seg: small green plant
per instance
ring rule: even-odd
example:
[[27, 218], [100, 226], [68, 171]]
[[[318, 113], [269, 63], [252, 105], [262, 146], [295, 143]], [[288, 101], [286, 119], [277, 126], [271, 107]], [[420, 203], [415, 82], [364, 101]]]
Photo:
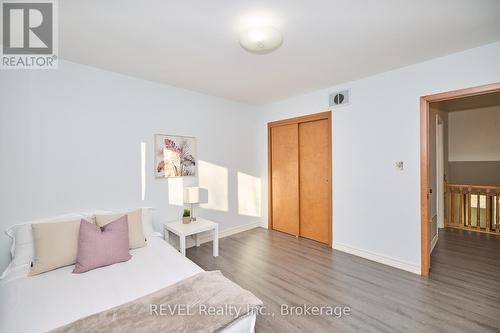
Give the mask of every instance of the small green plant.
[[184, 209], [183, 213], [183, 217], [190, 217], [190, 210], [188, 209]]

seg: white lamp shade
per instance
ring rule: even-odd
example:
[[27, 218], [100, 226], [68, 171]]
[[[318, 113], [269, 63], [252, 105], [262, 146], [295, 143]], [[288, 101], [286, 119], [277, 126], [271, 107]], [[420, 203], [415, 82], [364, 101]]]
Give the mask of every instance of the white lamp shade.
[[208, 202], [208, 195], [207, 197], [208, 192], [207, 190], [199, 187], [186, 187], [184, 190], [184, 203], [193, 204], [201, 203], [205, 203]]

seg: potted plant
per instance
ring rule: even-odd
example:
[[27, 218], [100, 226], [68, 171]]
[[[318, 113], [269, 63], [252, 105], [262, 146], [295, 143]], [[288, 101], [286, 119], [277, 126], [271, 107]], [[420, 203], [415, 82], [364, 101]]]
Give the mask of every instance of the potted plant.
[[184, 209], [183, 214], [183, 219], [182, 217], [183, 224], [189, 224], [191, 221], [190, 210], [188, 209]]

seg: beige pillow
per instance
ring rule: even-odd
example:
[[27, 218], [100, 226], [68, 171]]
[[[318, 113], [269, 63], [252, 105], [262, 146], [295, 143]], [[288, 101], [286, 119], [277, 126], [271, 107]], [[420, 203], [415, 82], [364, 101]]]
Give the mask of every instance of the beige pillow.
[[137, 210], [133, 211], [126, 214], [122, 213], [123, 214], [101, 215], [96, 215], [96, 222], [99, 227], [101, 227], [111, 222], [112, 222], [125, 215], [127, 215], [128, 222], [129, 238], [129, 248], [131, 249], [138, 248], [146, 246], [145, 236], [144, 236], [142, 224], [142, 209]]
[[[34, 257], [29, 275], [32, 276], [62, 267], [75, 264], [77, 256], [78, 249], [79, 231], [81, 219], [52, 223], [40, 223], [31, 225], [33, 235], [34, 247]], [[90, 223], [94, 223], [92, 219]]]

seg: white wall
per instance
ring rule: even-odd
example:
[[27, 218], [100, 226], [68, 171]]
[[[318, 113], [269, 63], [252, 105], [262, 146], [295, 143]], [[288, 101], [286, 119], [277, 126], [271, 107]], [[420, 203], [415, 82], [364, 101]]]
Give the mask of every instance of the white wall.
[[[200, 210], [200, 214], [219, 220], [222, 230], [232, 227], [261, 220], [267, 224], [267, 122], [327, 110], [329, 92], [351, 88], [351, 104], [333, 111], [334, 245], [414, 271], [420, 271], [420, 239], [419, 96], [500, 81], [500, 42], [485, 46], [259, 107], [253, 107], [79, 65], [62, 62], [58, 71], [0, 71], [0, 230], [20, 221], [78, 210], [116, 208], [140, 205], [140, 142], [147, 142], [147, 191], [145, 204], [157, 207], [155, 217], [158, 221], [175, 219], [180, 213], [180, 206], [168, 205], [169, 198], [167, 181], [153, 179], [152, 145], [154, 133], [197, 136], [199, 158], [205, 166], [203, 171], [204, 183], [214, 187], [218, 197], [210, 205], [212, 209]], [[238, 205], [238, 197], [247, 198], [252, 196], [239, 193], [238, 178], [249, 188], [262, 190], [262, 216], [244, 216], [242, 212], [259, 212], [257, 208]], [[8, 238], [2, 234], [0, 238], [0, 268], [7, 263]], [[399, 160], [405, 161], [405, 171], [398, 171], [393, 164]]]
[[[244, 212], [260, 212], [253, 206], [239, 214], [238, 196], [256, 197], [248, 194], [258, 183], [257, 147], [255, 143], [255, 108], [225, 100], [67, 62], [61, 62], [58, 71], [0, 71], [0, 231], [0, 270], [8, 263], [9, 238], [2, 231], [10, 225], [32, 219], [52, 216], [73, 211], [96, 209], [108, 209], [150, 205], [156, 208], [155, 215], [157, 222], [176, 219], [181, 215], [181, 206], [169, 205], [169, 189], [167, 179], [153, 179], [153, 134], [158, 133], [192, 136], [197, 138], [198, 156], [202, 164], [200, 171], [204, 176], [203, 184], [212, 186], [212, 209], [199, 209], [198, 214], [220, 222], [220, 230], [260, 221], [259, 216], [244, 216]], [[140, 157], [140, 142], [147, 143], [146, 186], [146, 200], [141, 202]], [[185, 178], [185, 185], [196, 184], [196, 179]], [[179, 189], [174, 186], [170, 192], [177, 193]], [[246, 180], [242, 184], [238, 187], [238, 179]], [[171, 184], [179, 184], [178, 178]]]
[[449, 145], [449, 161], [500, 161], [500, 106], [494, 106], [485, 108], [454, 112], [449, 112], [449, 137], [448, 141]]
[[[260, 108], [259, 143], [262, 148], [260, 152], [260, 172], [265, 178], [267, 166], [266, 122], [328, 110], [328, 94], [336, 90], [351, 89], [351, 104], [333, 111], [333, 170], [334, 190], [333, 203], [334, 221], [333, 228], [334, 246], [341, 246], [378, 259], [417, 272], [420, 268], [420, 96], [500, 81], [500, 42], [414, 65], [267, 105]], [[263, 183], [263, 214], [267, 216], [267, 186]], [[404, 160], [405, 168], [403, 172], [397, 170], [394, 163], [399, 160]], [[336, 73], [324, 73], [332, 76]]]

